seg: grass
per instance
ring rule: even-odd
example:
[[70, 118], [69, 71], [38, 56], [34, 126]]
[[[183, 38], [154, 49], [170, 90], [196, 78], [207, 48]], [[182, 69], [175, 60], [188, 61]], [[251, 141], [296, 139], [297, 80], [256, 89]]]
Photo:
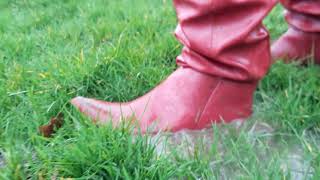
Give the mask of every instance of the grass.
[[[115, 130], [109, 127], [97, 128], [70, 106], [69, 100], [77, 95], [87, 96], [112, 101], [127, 101], [145, 93], [170, 74], [176, 68], [174, 60], [180, 51], [181, 46], [172, 35], [176, 22], [175, 14], [170, 1], [162, 0], [111, 1], [99, 0], [68, 0], [64, 1], [32, 0], [15, 1], [9, 0], [1, 0], [0, 5], [0, 120], [0, 161], [4, 157], [4, 165], [0, 167], [0, 179], [44, 179], [68, 177], [83, 179], [213, 179], [229, 177], [240, 179], [293, 179], [298, 177], [284, 165], [291, 165], [289, 156], [298, 147], [307, 171], [300, 168], [302, 177], [319, 179], [320, 169], [319, 141], [320, 115], [320, 68], [311, 64], [306, 67], [290, 64], [276, 63], [261, 83], [255, 96], [255, 114], [247, 124], [239, 130], [216, 127], [210, 143], [198, 140], [191, 156], [184, 156], [177, 147], [170, 148], [170, 153], [158, 153], [150, 137], [133, 137], [127, 127]], [[57, 132], [54, 138], [48, 139], [39, 136], [37, 129], [60, 111], [65, 112], [65, 126]], [[287, 28], [281, 14], [282, 9], [278, 5], [265, 21], [273, 39], [282, 34]], [[254, 124], [262, 122], [270, 123], [274, 130], [270, 133], [250, 133]]]

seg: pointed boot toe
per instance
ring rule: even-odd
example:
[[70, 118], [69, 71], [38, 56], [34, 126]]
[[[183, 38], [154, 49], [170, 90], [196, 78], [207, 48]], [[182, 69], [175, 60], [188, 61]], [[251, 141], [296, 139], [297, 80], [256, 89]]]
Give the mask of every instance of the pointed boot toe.
[[152, 132], [165, 131], [170, 131], [174, 132], [186, 129], [195, 130], [207, 128], [211, 127], [212, 123], [219, 123], [224, 122], [229, 123], [235, 120], [244, 119], [248, 118], [252, 112], [252, 99], [253, 93], [256, 87], [256, 83], [241, 83], [212, 76], [198, 72], [189, 68], [179, 68], [161, 84], [147, 94], [133, 101], [126, 103], [112, 103], [81, 97], [74, 98], [71, 102], [76, 108], [97, 123], [105, 123], [110, 121], [117, 127], [122, 120], [136, 125], [139, 130], [144, 133], [148, 131]]

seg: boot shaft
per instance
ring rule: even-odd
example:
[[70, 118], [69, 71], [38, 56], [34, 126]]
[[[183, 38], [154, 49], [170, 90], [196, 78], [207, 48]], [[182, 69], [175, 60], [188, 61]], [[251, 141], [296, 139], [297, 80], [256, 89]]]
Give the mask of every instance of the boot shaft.
[[174, 2], [179, 22], [176, 32], [177, 39], [184, 45], [183, 53], [177, 59], [177, 64], [184, 67], [190, 67], [200, 72], [233, 80], [242, 81], [256, 81], [264, 77], [269, 68], [270, 64], [269, 34], [267, 30], [263, 27], [262, 22], [264, 18], [274, 6], [276, 2], [275, 0], [245, 0], [241, 1], [229, 0], [222, 1], [218, 0], [204, 1], [194, 0], [174, 0]]
[[285, 17], [288, 23], [292, 26], [300, 30], [305, 32], [320, 33], [320, 1], [318, 0], [280, 0], [282, 4], [287, 10], [285, 13]]

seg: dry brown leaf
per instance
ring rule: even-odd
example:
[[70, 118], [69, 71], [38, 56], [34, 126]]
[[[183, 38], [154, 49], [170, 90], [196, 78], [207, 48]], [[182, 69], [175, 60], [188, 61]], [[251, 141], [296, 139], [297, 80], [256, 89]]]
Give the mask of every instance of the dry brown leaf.
[[63, 124], [64, 120], [64, 118], [62, 117], [64, 117], [62, 113], [59, 113], [56, 117], [52, 117], [50, 120], [50, 122], [46, 125], [40, 126], [39, 129], [40, 134], [43, 135], [43, 136], [49, 138], [47, 137], [52, 137], [52, 136], [55, 132], [57, 130], [61, 128]]

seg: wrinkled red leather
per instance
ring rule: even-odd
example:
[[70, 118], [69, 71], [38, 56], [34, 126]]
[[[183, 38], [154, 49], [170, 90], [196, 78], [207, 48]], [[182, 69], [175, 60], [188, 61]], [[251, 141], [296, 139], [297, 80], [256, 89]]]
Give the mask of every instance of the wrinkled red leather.
[[295, 27], [300, 30], [307, 32], [320, 32], [320, 1], [318, 0], [280, 0], [283, 5], [287, 10], [286, 15], [285, 14], [286, 19], [290, 25]]
[[272, 47], [272, 56], [274, 60], [282, 59], [283, 61], [287, 62], [296, 61], [300, 61], [301, 63], [305, 63], [309, 61], [314, 61], [314, 63], [319, 64], [320, 64], [320, 34], [318, 33], [307, 33], [299, 30], [293, 27], [291, 27], [285, 34], [280, 37], [280, 39], [275, 42]]
[[320, 1], [316, 0], [281, 0], [281, 2], [287, 10], [285, 14], [285, 17], [290, 26], [288, 31], [275, 42], [272, 47], [272, 56], [273, 60], [282, 59], [285, 61], [299, 60], [304, 62], [309, 59], [313, 60], [317, 63], [320, 63]]
[[74, 98], [71, 103], [96, 122], [103, 123], [110, 121], [117, 127], [122, 119], [135, 124], [142, 132], [175, 131], [186, 129], [196, 130], [210, 127], [212, 123], [227, 122], [238, 120], [242, 121], [250, 116], [252, 112], [252, 99], [258, 80], [264, 76], [270, 66], [270, 55], [268, 33], [260, 23], [276, 2], [269, 0], [213, 0], [209, 1], [191, 0], [175, 0], [174, 2], [179, 22], [176, 33], [177, 37], [184, 46], [182, 53], [176, 60], [180, 67], [158, 86], [147, 94], [135, 100], [125, 103], [113, 103], [80, 97]]
[[179, 20], [179, 24], [176, 31], [176, 35], [180, 42], [185, 46], [181, 55], [177, 58], [177, 62], [180, 66], [191, 67], [199, 71], [216, 76], [223, 77], [230, 79], [242, 81], [249, 81], [261, 79], [266, 73], [270, 65], [269, 40], [269, 36], [261, 21], [273, 7], [276, 2], [275, 0], [210, 0], [201, 1], [191, 0], [175, 0], [174, 2]]

